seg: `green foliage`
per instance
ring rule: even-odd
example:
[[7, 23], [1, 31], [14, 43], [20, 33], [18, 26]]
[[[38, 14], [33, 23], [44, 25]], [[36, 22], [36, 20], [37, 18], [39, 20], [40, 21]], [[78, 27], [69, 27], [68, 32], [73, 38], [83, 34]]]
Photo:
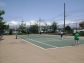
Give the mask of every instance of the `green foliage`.
[[2, 10], [0, 10], [0, 16], [4, 15], [6, 13]]
[[5, 22], [1, 21], [0, 22], [0, 28], [5, 29], [6, 25], [5, 26]]
[[42, 30], [43, 32], [47, 32], [47, 27], [45, 26], [43, 26]]
[[66, 32], [68, 33], [72, 33], [73, 31], [70, 26], [66, 26], [65, 29]]
[[12, 35], [13, 33], [13, 29], [9, 29], [9, 35]]
[[6, 25], [5, 28], [7, 31], [9, 29], [9, 25]]
[[51, 26], [52, 30], [52, 32], [56, 32], [57, 28], [57, 23], [55, 22], [53, 22]]
[[18, 31], [19, 29], [19, 33], [26, 34], [27, 33], [26, 24], [23, 24], [23, 23], [19, 26]]
[[80, 36], [84, 36], [84, 31], [80, 31]]
[[79, 23], [80, 26], [83, 30], [84, 28], [84, 21], [83, 21]]
[[5, 22], [3, 22], [3, 19], [2, 14], [3, 16], [5, 12], [2, 10], [0, 10], [0, 29], [5, 29], [6, 27]]
[[38, 29], [38, 25], [36, 23], [35, 25], [31, 25], [29, 29], [29, 32], [32, 33], [38, 33], [39, 32]]

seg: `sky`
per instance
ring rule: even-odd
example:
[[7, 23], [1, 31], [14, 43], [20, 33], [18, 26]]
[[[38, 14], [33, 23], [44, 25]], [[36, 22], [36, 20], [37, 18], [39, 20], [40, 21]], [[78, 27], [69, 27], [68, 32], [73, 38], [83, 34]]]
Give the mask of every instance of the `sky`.
[[17, 22], [22, 21], [22, 20], [27, 22], [32, 21], [38, 20], [39, 18], [43, 20], [44, 21], [50, 22], [52, 21], [56, 21], [58, 23], [63, 23], [64, 8], [64, 1], [66, 5], [66, 23], [77, 21], [82, 20], [84, 20], [84, 0], [0, 0], [0, 9], [4, 9], [5, 11], [4, 20], [8, 22], [12, 21], [14, 24], [15, 20]]

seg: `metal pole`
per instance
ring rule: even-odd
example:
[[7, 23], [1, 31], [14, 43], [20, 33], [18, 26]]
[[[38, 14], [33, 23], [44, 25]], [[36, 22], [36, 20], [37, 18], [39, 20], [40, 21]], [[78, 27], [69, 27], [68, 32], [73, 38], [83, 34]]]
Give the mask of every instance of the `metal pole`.
[[17, 25], [16, 27], [16, 40], [17, 38]]
[[76, 33], [77, 31], [77, 20], [76, 22]]
[[31, 23], [30, 21], [29, 33], [30, 35], [31, 33]]
[[40, 25], [41, 21], [41, 18], [39, 18], [39, 34], [41, 34], [41, 23]]
[[65, 13], [65, 2], [64, 5], [64, 33], [65, 31], [65, 16], [66, 18]]

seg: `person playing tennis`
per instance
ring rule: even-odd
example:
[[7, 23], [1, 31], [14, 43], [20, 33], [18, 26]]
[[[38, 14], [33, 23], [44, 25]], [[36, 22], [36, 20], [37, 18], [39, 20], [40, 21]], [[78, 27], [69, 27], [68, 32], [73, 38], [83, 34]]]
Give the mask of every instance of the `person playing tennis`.
[[62, 40], [63, 38], [63, 32], [61, 30], [60, 34]]

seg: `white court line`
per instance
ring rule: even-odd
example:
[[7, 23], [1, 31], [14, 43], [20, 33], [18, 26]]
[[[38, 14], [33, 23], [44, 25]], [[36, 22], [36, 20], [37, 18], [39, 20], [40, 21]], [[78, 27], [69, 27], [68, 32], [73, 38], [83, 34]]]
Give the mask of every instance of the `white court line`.
[[53, 47], [57, 47], [55, 46], [44, 43], [41, 42], [36, 40], [30, 39], [28, 37], [28, 39], [36, 42], [39, 43], [46, 45]]
[[[50, 46], [56, 48], [63, 48], [68, 47], [72, 47], [74, 46], [70, 46], [58, 47], [51, 45], [44, 43], [43, 43], [39, 41], [38, 41], [28, 38], [29, 40], [34, 41], [38, 43], [39, 43]], [[46, 49], [42, 47], [36, 45], [28, 41], [21, 38], [22, 40], [35, 46], [41, 49], [46, 50], [50, 48], [48, 48]], [[20, 38], [20, 37], [19, 36], [19, 38]]]
[[[61, 39], [60, 35], [51, 35], [46, 34], [46, 35], [43, 36], [50, 36], [57, 37], [58, 36], [59, 38], [59, 39], [57, 38], [56, 41], [58, 39], [58, 41], [62, 41], [60, 40]], [[67, 40], [67, 37], [66, 39], [64, 35], [63, 37], [63, 40]], [[68, 38], [68, 40], [71, 40], [75, 38], [73, 38]], [[70, 35], [70, 37], [71, 37], [71, 36]], [[72, 37], [73, 37], [73, 36], [72, 35]]]
[[[61, 36], [59, 39], [55, 38], [47, 38], [50, 39], [58, 41], [62, 41], [61, 38]], [[51, 36], [49, 37], [54, 36], [54, 37], [58, 36], [57, 34], [56, 36], [54, 35], [46, 35], [44, 34], [38, 37], [45, 36]]]
[[30, 42], [19, 37], [19, 38], [27, 43], [28, 43], [39, 48], [43, 50], [47, 50], [45, 48], [38, 46]]
[[[37, 42], [38, 43], [39, 43], [50, 46], [54, 48], [65, 48], [63, 47], [58, 47], [51, 45], [44, 43], [40, 42], [42, 41], [37, 41], [30, 38], [27, 39]], [[42, 49], [46, 49], [45, 48], [38, 46], [32, 43], [30, 43]], [[24, 39], [23, 38], [23, 40], [24, 40]], [[27, 42], [28, 42], [28, 41], [27, 40]]]
[[58, 47], [51, 45], [44, 43], [42, 43], [42, 42], [31, 39], [28, 38], [28, 39], [36, 42], [41, 43], [45, 45], [46, 45], [56, 48], [63, 48], [68, 47], [72, 47], [74, 46], [70, 46]]
[[40, 41], [35, 40], [28, 38], [29, 40], [34, 41], [38, 43], [39, 43], [49, 46], [56, 48], [57, 47], [49, 44], [43, 43]]

